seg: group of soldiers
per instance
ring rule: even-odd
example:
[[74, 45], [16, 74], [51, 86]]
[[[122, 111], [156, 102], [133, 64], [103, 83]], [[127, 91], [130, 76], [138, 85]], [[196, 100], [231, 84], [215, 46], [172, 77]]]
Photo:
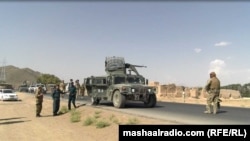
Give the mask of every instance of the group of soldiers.
[[[74, 84], [76, 88], [77, 93], [76, 94], [76, 98], [81, 97], [83, 97], [85, 93], [85, 86], [80, 84], [79, 80], [77, 79]], [[59, 85], [59, 88], [64, 94], [67, 93], [68, 89], [67, 91], [67, 85], [64, 81], [63, 79]], [[73, 79], [72, 79], [69, 81], [73, 81]]]
[[[68, 86], [69, 88], [69, 85], [74, 85], [75, 89], [73, 93], [72, 90], [72, 89], [67, 88], [66, 82], [65, 84], [63, 79], [60, 84], [55, 86], [54, 89], [52, 93], [53, 103], [53, 116], [54, 116], [58, 115], [58, 111], [60, 106], [60, 94], [63, 98], [68, 91], [69, 93], [69, 101], [68, 105], [69, 111], [71, 108], [71, 101], [76, 109], [75, 100], [75, 99], [81, 96], [83, 99], [83, 97], [85, 93], [85, 87], [84, 85], [80, 85], [79, 80], [76, 80], [75, 83], [71, 83], [74, 81], [71, 79], [69, 80], [71, 81]], [[40, 112], [41, 114], [43, 103], [43, 93], [42, 88], [40, 85], [35, 93], [36, 101], [36, 117], [41, 117]], [[74, 94], [72, 97], [71, 94]]]

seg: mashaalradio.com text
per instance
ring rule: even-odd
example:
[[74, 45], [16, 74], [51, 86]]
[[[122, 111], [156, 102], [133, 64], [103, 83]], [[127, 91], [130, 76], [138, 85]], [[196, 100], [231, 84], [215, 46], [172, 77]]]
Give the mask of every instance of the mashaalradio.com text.
[[124, 131], [122, 132], [124, 137], [127, 136], [203, 136], [205, 135], [204, 131], [180, 131], [180, 130], [178, 131], [177, 129], [173, 129], [168, 131], [163, 131], [159, 129], [157, 130], [150, 131], [142, 129], [143, 130], [131, 131]]

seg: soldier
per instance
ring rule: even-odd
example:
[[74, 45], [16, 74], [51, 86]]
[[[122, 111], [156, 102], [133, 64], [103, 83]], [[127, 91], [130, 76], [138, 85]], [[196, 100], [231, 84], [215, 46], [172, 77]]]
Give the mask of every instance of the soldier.
[[70, 81], [68, 85], [68, 93], [71, 86], [73, 83], [73, 79], [70, 79]]
[[[218, 102], [220, 102], [219, 98], [220, 90], [220, 80], [216, 77], [216, 73], [215, 72], [211, 72], [210, 74], [210, 78], [207, 83], [205, 87], [206, 92], [208, 93], [207, 100], [206, 111], [203, 113], [207, 113], [209, 114], [213, 112], [213, 114], [216, 114], [218, 109]], [[213, 109], [212, 107], [213, 105]]]
[[64, 82], [64, 81], [63, 79], [59, 85], [59, 87], [63, 94], [61, 95], [63, 99], [66, 89], [66, 86]]
[[77, 81], [76, 79], [75, 83], [76, 91], [77, 99], [80, 95], [81, 97], [81, 86], [78, 79]]
[[43, 97], [43, 92], [42, 94], [43, 91], [41, 86], [39, 86], [37, 90], [35, 95], [36, 101], [36, 117], [41, 117], [40, 112], [41, 114], [42, 109]]
[[76, 95], [76, 87], [74, 86], [74, 82], [71, 82], [69, 89], [68, 105], [68, 110], [71, 110], [71, 101], [75, 109], [76, 107], [75, 103]]
[[53, 116], [57, 116], [59, 114], [57, 113], [60, 107], [60, 95], [64, 93], [59, 89], [59, 85], [56, 85], [54, 90], [52, 94], [53, 102]]
[[81, 91], [80, 89], [81, 93], [81, 94], [82, 98], [83, 98], [85, 94], [85, 84], [83, 83], [81, 87]]

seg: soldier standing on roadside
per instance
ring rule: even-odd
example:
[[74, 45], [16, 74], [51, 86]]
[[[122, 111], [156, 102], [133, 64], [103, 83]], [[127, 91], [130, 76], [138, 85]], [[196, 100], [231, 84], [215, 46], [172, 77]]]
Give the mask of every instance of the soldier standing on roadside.
[[71, 82], [69, 89], [68, 105], [68, 110], [71, 110], [71, 102], [73, 105], [75, 109], [76, 107], [75, 103], [76, 97], [76, 87], [74, 86], [74, 82]]
[[70, 87], [72, 86], [73, 80], [74, 79], [70, 79], [70, 83], [69, 81], [67, 91], [69, 92]]
[[43, 91], [41, 86], [39, 86], [35, 94], [36, 102], [36, 117], [41, 117], [40, 112], [41, 114], [42, 109], [43, 97], [43, 92], [42, 94]]
[[59, 89], [59, 85], [56, 85], [54, 90], [52, 94], [53, 102], [53, 116], [57, 116], [58, 114], [58, 113], [60, 106], [60, 95], [64, 93]]
[[81, 86], [81, 91], [80, 89], [81, 93], [80, 91], [81, 94], [82, 99], [83, 98], [85, 94], [85, 85], [84, 82]]
[[63, 79], [59, 85], [59, 87], [63, 94], [61, 95], [63, 99], [66, 89], [66, 86], [64, 82], [64, 81]]
[[[209, 114], [213, 112], [213, 114], [216, 114], [218, 109], [219, 96], [220, 92], [220, 80], [216, 77], [216, 73], [215, 72], [211, 72], [210, 74], [210, 78], [207, 83], [205, 87], [206, 92], [208, 93], [207, 100], [206, 110], [207, 111], [203, 112]], [[213, 105], [213, 109], [212, 107]]]
[[78, 79], [75, 81], [76, 93], [77, 99], [81, 94], [81, 86]]

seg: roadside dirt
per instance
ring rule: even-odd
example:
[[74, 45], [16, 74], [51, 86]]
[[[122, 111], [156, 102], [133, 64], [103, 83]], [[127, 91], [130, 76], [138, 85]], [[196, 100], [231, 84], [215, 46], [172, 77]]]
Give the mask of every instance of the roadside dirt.
[[[18, 93], [20, 101], [0, 101], [0, 140], [3, 141], [70, 141], [74, 140], [97, 141], [103, 140], [104, 141], [118, 141], [118, 125], [121, 124], [177, 124], [172, 122], [164, 121], [142, 117], [135, 116], [118, 112], [105, 110], [105, 109], [96, 108], [89, 106], [83, 105], [64, 114], [57, 116], [52, 116], [52, 99], [48, 98], [44, 98], [42, 113], [41, 112], [42, 117], [35, 117], [35, 99], [33, 94]], [[111, 125], [103, 128], [99, 128], [94, 124], [87, 126], [83, 124], [89, 119], [96, 119], [96, 121], [102, 121]], [[71, 115], [73, 111], [81, 113], [80, 120], [79, 122], [72, 122], [71, 119], [72, 115]], [[67, 101], [61, 101], [61, 109], [67, 106]]]
[[[140, 117], [133, 115], [97, 108], [91, 106], [85, 105], [80, 105], [80, 103], [76, 104], [81, 106], [58, 116], [52, 116], [52, 99], [46, 97], [44, 100], [42, 112], [42, 117], [35, 117], [35, 99], [33, 94], [18, 93], [20, 101], [5, 101], [7, 102], [0, 101], [0, 140], [3, 141], [70, 141], [74, 140], [97, 141], [118, 141], [118, 125], [121, 124], [178, 124], [170, 121], [163, 121], [144, 117]], [[234, 100], [223, 100], [223, 106], [227, 106], [250, 107], [250, 103], [249, 100], [241, 102]], [[205, 99], [184, 99], [166, 99], [158, 99], [162, 101], [180, 102], [200, 104], [205, 104]], [[74, 112], [80, 113], [80, 120], [77, 122], [72, 122], [71, 119]], [[109, 126], [102, 128], [96, 128], [99, 127], [95, 123], [99, 123], [97, 122], [109, 123]], [[67, 101], [62, 100], [60, 106], [61, 110], [67, 107]], [[88, 126], [84, 124], [90, 120], [87, 119], [95, 119], [96, 122]]]

